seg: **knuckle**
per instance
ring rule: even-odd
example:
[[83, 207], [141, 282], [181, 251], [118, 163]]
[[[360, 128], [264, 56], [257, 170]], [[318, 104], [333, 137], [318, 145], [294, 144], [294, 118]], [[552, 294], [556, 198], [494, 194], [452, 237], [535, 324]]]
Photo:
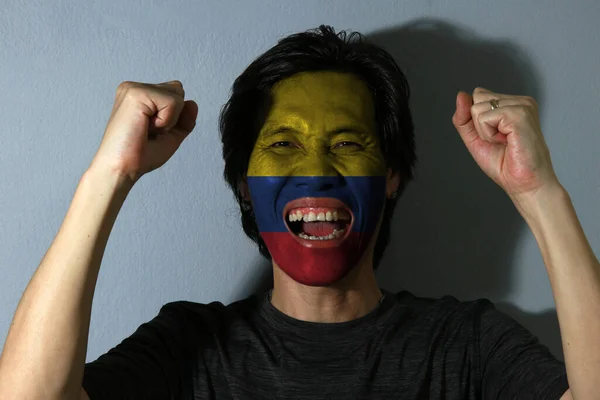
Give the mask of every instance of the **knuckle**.
[[533, 97], [529, 96], [524, 96], [523, 99], [526, 105], [537, 108], [538, 107], [538, 103], [537, 102]]
[[125, 94], [129, 97], [137, 95], [144, 89], [140, 89], [142, 88], [132, 85], [128, 86], [124, 89]]
[[131, 81], [124, 81], [120, 83], [117, 88], [117, 91], [125, 91], [129, 89], [135, 85], [135, 83]]
[[166, 100], [168, 108], [169, 107], [177, 107], [180, 103], [180, 98], [177, 96], [170, 94], [169, 94]]
[[483, 118], [482, 114], [477, 114], [479, 115], [476, 115], [474, 119], [475, 119], [476, 123], [480, 125], [482, 124], [482, 120]]
[[179, 96], [184, 97], [185, 95], [185, 91], [183, 87], [183, 85], [180, 80], [175, 80], [167, 83], [167, 87], [169, 87], [169, 91]]
[[523, 118], [524, 118], [528, 115], [528, 111], [526, 107], [524, 106], [519, 106], [515, 108], [515, 114], [520, 117]]
[[179, 110], [182, 108], [179, 101], [176, 97], [172, 96], [168, 96], [163, 99], [161, 103], [162, 108], [164, 109], [166, 113], [165, 115], [171, 124], [173, 124], [178, 121]]

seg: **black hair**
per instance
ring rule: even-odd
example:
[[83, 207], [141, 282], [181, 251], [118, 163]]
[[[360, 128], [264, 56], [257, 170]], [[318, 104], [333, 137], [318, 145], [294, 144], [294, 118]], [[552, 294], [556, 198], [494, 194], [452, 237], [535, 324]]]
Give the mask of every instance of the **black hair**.
[[396, 203], [407, 184], [413, 177], [413, 169], [416, 162], [413, 121], [409, 107], [410, 90], [406, 78], [390, 54], [381, 48], [371, 43], [360, 33], [342, 31], [338, 33], [330, 26], [322, 25], [317, 28], [288, 36], [254, 60], [234, 82], [229, 100], [222, 107], [219, 119], [219, 126], [223, 148], [224, 168], [224, 178], [233, 191], [241, 211], [241, 220], [244, 231], [258, 246], [261, 254], [270, 260], [270, 254], [259, 233], [251, 205], [241, 190], [255, 142], [268, 114], [271, 103], [271, 89], [277, 82], [301, 72], [331, 71], [354, 74], [366, 83], [372, 95], [375, 109], [376, 126], [382, 152], [388, 168], [400, 175], [400, 183], [396, 198], [386, 200], [382, 223], [374, 250], [373, 267], [376, 269], [389, 242], [391, 220]]

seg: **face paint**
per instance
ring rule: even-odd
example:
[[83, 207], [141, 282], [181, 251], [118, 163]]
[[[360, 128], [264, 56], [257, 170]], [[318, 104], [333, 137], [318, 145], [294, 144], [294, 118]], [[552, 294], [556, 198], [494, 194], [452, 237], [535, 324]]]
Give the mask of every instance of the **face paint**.
[[277, 265], [294, 280], [305, 285], [326, 286], [340, 280], [359, 262], [376, 230], [385, 200], [386, 182], [386, 168], [375, 131], [374, 110], [370, 92], [364, 82], [353, 75], [331, 72], [310, 72], [295, 75], [276, 84], [272, 91], [272, 107], [262, 128], [252, 153], [247, 174], [247, 182], [259, 231]]

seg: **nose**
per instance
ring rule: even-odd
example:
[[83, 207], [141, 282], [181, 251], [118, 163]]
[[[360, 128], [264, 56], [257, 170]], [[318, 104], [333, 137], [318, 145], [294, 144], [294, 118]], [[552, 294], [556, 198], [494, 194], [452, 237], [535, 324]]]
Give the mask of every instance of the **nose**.
[[304, 190], [320, 192], [327, 191], [344, 185], [344, 177], [334, 168], [327, 156], [320, 155], [322, 156], [311, 157], [304, 160], [302, 168], [298, 168], [295, 172], [295, 186]]
[[340, 176], [299, 176], [294, 178], [296, 187], [312, 192], [325, 192], [341, 186], [343, 185], [343, 178]]

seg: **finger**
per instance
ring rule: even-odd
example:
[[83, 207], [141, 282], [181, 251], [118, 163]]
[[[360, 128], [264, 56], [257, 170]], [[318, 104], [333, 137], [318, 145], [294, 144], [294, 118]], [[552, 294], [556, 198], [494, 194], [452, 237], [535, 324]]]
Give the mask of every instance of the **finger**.
[[195, 127], [198, 113], [198, 106], [193, 100], [189, 100], [184, 102], [185, 103], [178, 120], [172, 131], [182, 134], [187, 136]]
[[458, 91], [456, 102], [456, 110], [452, 119], [453, 123], [466, 147], [470, 153], [478, 163], [482, 160], [487, 163], [491, 163], [493, 158], [497, 157], [498, 152], [495, 150], [495, 146], [482, 139], [476, 128], [476, 121], [473, 120], [471, 113], [471, 108], [473, 105], [472, 96], [466, 92]]
[[[516, 109], [520, 107], [537, 113], [538, 106], [534, 99], [528, 96], [509, 96], [502, 98], [495, 98], [497, 106], [494, 111], [492, 109], [491, 99], [488, 101], [474, 104], [471, 108], [472, 119], [476, 122], [480, 120], [480, 115], [486, 112], [495, 111], [501, 108], [505, 108], [510, 107]], [[488, 134], [492, 131], [488, 128], [479, 123], [476, 123], [475, 126], [481, 137], [485, 140], [504, 141], [502, 137], [491, 136]], [[487, 132], [482, 131], [484, 127], [487, 131]]]
[[471, 95], [465, 92], [459, 91], [456, 100], [456, 109], [452, 119], [452, 121], [460, 136], [467, 145], [477, 138], [478, 134], [474, 126], [474, 122], [472, 118], [471, 109], [473, 102]]
[[198, 113], [198, 105], [193, 101], [186, 101], [177, 123], [174, 127], [163, 135], [158, 136], [154, 145], [157, 146], [168, 153], [174, 153], [189, 134], [195, 126], [197, 113]]
[[509, 98], [518, 97], [512, 95], [497, 93], [481, 87], [474, 88], [473, 95], [474, 103], [488, 102], [493, 99], [505, 99]]
[[475, 122], [475, 128], [482, 139], [492, 143], [505, 142], [505, 138], [501, 136], [496, 136], [496, 131], [492, 132], [492, 129], [488, 126], [481, 125], [481, 115], [490, 111], [495, 111], [502, 107], [515, 106], [522, 106], [527, 104], [521, 97], [507, 97], [502, 99], [497, 99], [498, 106], [493, 110], [490, 101], [482, 102], [474, 104], [471, 108], [471, 113], [472, 117]]
[[[505, 98], [496, 98], [497, 104], [497, 108], [509, 106], [527, 106], [530, 104], [521, 97], [509, 97]], [[491, 99], [488, 101], [476, 103], [471, 107], [471, 112], [474, 119], [481, 113], [486, 112], [492, 110], [492, 105], [490, 101], [494, 99]]]
[[171, 81], [160, 83], [156, 85], [172, 93], [178, 94], [179, 95], [183, 98], [185, 98], [185, 91], [183, 87], [183, 84], [178, 80], [174, 80], [172, 81]]
[[177, 124], [180, 114], [184, 107], [184, 101], [182, 97], [164, 93], [164, 92], [155, 91], [152, 95], [152, 100], [155, 104], [157, 112], [150, 117], [150, 126], [151, 130], [167, 131], [173, 128]]
[[480, 129], [482, 139], [487, 141], [496, 143], [501, 142], [506, 143], [508, 140], [508, 135], [512, 134], [514, 130], [509, 127], [514, 127], [517, 122], [523, 118], [524, 109], [522, 105], [508, 105], [503, 107], [481, 113], [478, 116], [477, 122]]
[[506, 137], [499, 132], [497, 127], [500, 120], [501, 120], [503, 111], [496, 109], [494, 110], [490, 110], [477, 114], [476, 121], [476, 127], [479, 137], [483, 140], [489, 143], [506, 143]]

